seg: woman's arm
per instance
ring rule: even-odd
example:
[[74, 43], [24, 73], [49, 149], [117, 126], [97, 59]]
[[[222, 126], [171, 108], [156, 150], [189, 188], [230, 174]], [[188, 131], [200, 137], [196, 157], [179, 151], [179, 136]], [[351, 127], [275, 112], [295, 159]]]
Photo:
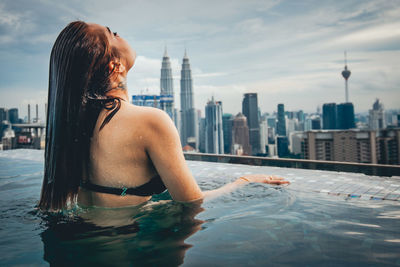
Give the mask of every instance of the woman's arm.
[[245, 175], [240, 177], [234, 181], [216, 189], [207, 191], [203, 191], [204, 198], [208, 200], [211, 199], [215, 198], [233, 191], [249, 183], [263, 183], [280, 185], [281, 184], [289, 184], [289, 181], [284, 180], [284, 178], [269, 175], [259, 174], [252, 174], [248, 175]]
[[147, 123], [146, 149], [154, 165], [167, 188], [172, 198], [177, 201], [187, 202], [205, 198], [214, 198], [226, 193], [233, 191], [242, 186], [248, 183], [253, 182], [275, 184], [282, 184], [289, 183], [282, 178], [265, 175], [246, 175], [239, 178], [233, 182], [227, 184], [217, 189], [202, 192], [192, 175], [187, 165], [182, 151], [182, 147], [179, 136], [175, 126], [169, 116], [161, 110], [149, 108], [149, 112], [146, 119]]

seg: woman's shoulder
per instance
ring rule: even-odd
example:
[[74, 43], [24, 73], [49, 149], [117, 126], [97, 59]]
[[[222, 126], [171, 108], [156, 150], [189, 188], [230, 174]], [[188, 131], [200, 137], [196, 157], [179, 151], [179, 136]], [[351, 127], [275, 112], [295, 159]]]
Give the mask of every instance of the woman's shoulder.
[[146, 125], [150, 127], [158, 127], [163, 125], [164, 124], [170, 124], [173, 122], [172, 121], [166, 112], [157, 108], [151, 107], [142, 106], [138, 106], [131, 104], [127, 104], [126, 107], [125, 111], [126, 115], [126, 119], [130, 120], [131, 121], [139, 122], [144, 126]]

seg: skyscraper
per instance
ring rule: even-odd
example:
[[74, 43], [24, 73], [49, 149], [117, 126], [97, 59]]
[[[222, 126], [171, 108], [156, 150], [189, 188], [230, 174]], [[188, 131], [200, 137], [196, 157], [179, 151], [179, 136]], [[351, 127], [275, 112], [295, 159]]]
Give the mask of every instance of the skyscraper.
[[306, 159], [317, 160], [326, 160], [350, 162], [371, 163], [377, 163], [377, 155], [376, 132], [367, 130], [325, 130], [321, 131], [311, 131], [301, 134], [302, 157]]
[[240, 155], [244, 154], [245, 155], [251, 155], [251, 147], [249, 141], [249, 130], [247, 124], [247, 120], [245, 116], [241, 113], [238, 113], [234, 119], [233, 121], [232, 134], [232, 141], [231, 154]]
[[252, 150], [253, 155], [260, 153], [260, 134], [259, 121], [258, 106], [257, 93], [246, 93], [245, 95], [244, 93], [244, 98], [242, 104], [242, 110], [243, 114], [247, 119], [247, 123], [249, 130], [250, 143]]
[[172, 72], [171, 68], [170, 59], [167, 53], [167, 49], [165, 47], [161, 69], [160, 86], [161, 108], [170, 116], [173, 121], [174, 119], [174, 98], [173, 83]]
[[181, 141], [183, 146], [189, 144], [198, 150], [198, 133], [197, 112], [194, 107], [193, 83], [192, 78], [189, 59], [185, 50], [185, 52], [183, 59], [181, 74], [181, 79], [180, 83], [181, 87], [180, 95], [181, 99]]
[[383, 105], [384, 104], [380, 103], [379, 99], [376, 99], [371, 110], [369, 110], [369, 122], [368, 120], [369, 127], [370, 129], [375, 130], [381, 129], [385, 128], [384, 111]]
[[284, 104], [278, 104], [277, 109], [278, 107], [278, 111], [277, 120], [278, 118], [277, 127], [277, 135], [282, 136], [286, 136], [286, 126], [285, 117]]
[[206, 119], [201, 117], [200, 117], [198, 121], [199, 121], [199, 150], [201, 153], [205, 153], [206, 151]]
[[6, 109], [4, 108], [0, 108], [0, 123], [5, 120], [7, 120]]
[[232, 130], [233, 118], [232, 114], [225, 113], [222, 117], [223, 124], [223, 128], [224, 146], [224, 152], [225, 154], [229, 154], [231, 153], [232, 135]]
[[323, 104], [323, 129], [336, 129], [337, 113], [337, 108], [335, 103], [325, 103], [327, 104]]
[[319, 116], [314, 116], [316, 117], [312, 118], [311, 122], [312, 126], [312, 128], [311, 126], [312, 130], [320, 130], [321, 128], [321, 120]]
[[354, 107], [352, 103], [342, 103], [337, 106], [337, 129], [348, 129], [355, 128], [355, 122]]
[[17, 123], [19, 122], [18, 109], [16, 108], [12, 108], [8, 110], [8, 119], [10, 123], [15, 124], [13, 123]]
[[206, 153], [224, 154], [223, 127], [222, 122], [222, 103], [214, 101], [213, 97], [207, 104], [205, 108], [206, 128]]
[[278, 157], [287, 157], [289, 154], [289, 148], [288, 150], [289, 145], [289, 141], [287, 137], [285, 136], [277, 136], [276, 139], [277, 139], [276, 144], [277, 142]]

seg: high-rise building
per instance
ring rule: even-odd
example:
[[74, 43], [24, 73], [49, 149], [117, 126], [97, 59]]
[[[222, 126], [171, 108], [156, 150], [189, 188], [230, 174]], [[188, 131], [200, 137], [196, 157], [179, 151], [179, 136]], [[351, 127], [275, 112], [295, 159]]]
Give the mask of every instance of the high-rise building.
[[266, 118], [267, 117], [263, 117], [260, 122], [260, 154], [266, 154], [266, 148], [268, 144], [268, 124]]
[[206, 153], [224, 154], [223, 124], [222, 123], [222, 103], [214, 101], [213, 97], [207, 104], [205, 108], [206, 130], [206, 148]]
[[198, 149], [198, 133], [197, 112], [194, 106], [193, 84], [189, 59], [185, 50], [185, 53], [183, 59], [181, 74], [180, 88], [181, 106], [181, 142], [183, 146], [189, 144], [196, 149]]
[[161, 97], [158, 95], [132, 95], [132, 104], [136, 105], [137, 106], [145, 106], [157, 108], [161, 109], [161, 106], [160, 101]]
[[233, 118], [232, 114], [225, 113], [222, 117], [223, 125], [224, 152], [225, 154], [229, 154], [231, 153], [232, 135], [232, 130]]
[[287, 157], [289, 154], [289, 142], [288, 137], [284, 136], [277, 136], [276, 139], [278, 153], [278, 157]]
[[199, 120], [199, 151], [202, 153], [206, 153], [206, 119], [200, 117]]
[[397, 114], [397, 126], [400, 127], [400, 114]]
[[337, 108], [337, 129], [350, 129], [355, 128], [355, 122], [354, 107], [352, 103], [346, 102], [348, 103], [343, 103], [338, 105]]
[[249, 141], [249, 130], [247, 124], [247, 120], [245, 116], [241, 113], [238, 113], [235, 117], [233, 121], [232, 134], [232, 139], [231, 154], [238, 155], [251, 155], [251, 147]]
[[0, 142], [2, 139], [4, 131], [8, 128], [7, 113], [7, 112], [5, 108], [0, 108]]
[[323, 129], [336, 129], [337, 114], [337, 110], [336, 103], [325, 103], [327, 104], [323, 104]]
[[376, 142], [376, 134], [374, 131], [356, 130], [321, 130], [317, 131], [311, 131], [302, 133], [302, 154], [305, 159], [349, 162], [370, 163], [377, 163]]
[[267, 117], [267, 121], [268, 127], [270, 127], [276, 129], [277, 127], [277, 120], [275, 116], [273, 115]]
[[7, 120], [7, 113], [5, 108], [0, 108], [0, 123], [3, 121]]
[[368, 119], [369, 128], [372, 130], [376, 130], [385, 128], [384, 110], [383, 105], [379, 100], [380, 99], [376, 99], [371, 110], [369, 110], [369, 121]]
[[377, 138], [376, 142], [377, 146], [377, 160], [379, 164], [385, 164], [400, 165], [400, 129], [384, 129], [377, 132]]
[[253, 155], [260, 153], [260, 136], [259, 121], [258, 106], [257, 93], [245, 93], [242, 104], [242, 112], [245, 117], [246, 115], [249, 130], [250, 144]]
[[301, 110], [297, 112], [297, 118], [299, 122], [304, 122], [305, 118], [305, 115], [303, 111]]
[[181, 134], [181, 114], [177, 108], [174, 108], [174, 119], [173, 119], [175, 126], [178, 130], [179, 134]]
[[19, 122], [18, 109], [16, 108], [12, 108], [8, 110], [8, 119], [10, 123], [15, 124], [13, 123], [17, 123]]
[[161, 71], [160, 83], [161, 109], [162, 109], [170, 116], [173, 121], [174, 119], [174, 99], [173, 80], [170, 59], [167, 53], [167, 49], [165, 47], [165, 51], [163, 57]]
[[286, 126], [285, 117], [284, 104], [278, 104], [277, 109], [278, 107], [278, 111], [277, 120], [278, 118], [277, 125], [277, 129], [276, 134], [280, 136], [286, 136]]
[[316, 116], [312, 118], [311, 121], [312, 126], [312, 130], [317, 130], [321, 129], [321, 120], [319, 116]]

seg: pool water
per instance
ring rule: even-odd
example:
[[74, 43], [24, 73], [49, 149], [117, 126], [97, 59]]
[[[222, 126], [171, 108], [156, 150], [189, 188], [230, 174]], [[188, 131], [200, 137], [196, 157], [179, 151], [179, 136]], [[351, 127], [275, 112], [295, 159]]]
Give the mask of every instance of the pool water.
[[114, 209], [75, 207], [61, 214], [43, 214], [35, 208], [39, 198], [43, 172], [43, 151], [33, 150], [0, 151], [0, 266], [46, 265], [63, 266], [103, 265], [126, 266], [261, 266], [270, 265], [331, 266], [400, 265], [400, 177], [386, 178], [347, 173], [267, 167], [188, 161], [189, 166], [202, 189], [214, 189], [246, 173], [263, 173], [280, 175], [291, 181], [291, 185], [282, 187], [259, 184], [250, 184], [234, 192], [198, 205], [185, 205], [171, 201], [168, 192], [158, 195], [145, 204], [135, 207]]

